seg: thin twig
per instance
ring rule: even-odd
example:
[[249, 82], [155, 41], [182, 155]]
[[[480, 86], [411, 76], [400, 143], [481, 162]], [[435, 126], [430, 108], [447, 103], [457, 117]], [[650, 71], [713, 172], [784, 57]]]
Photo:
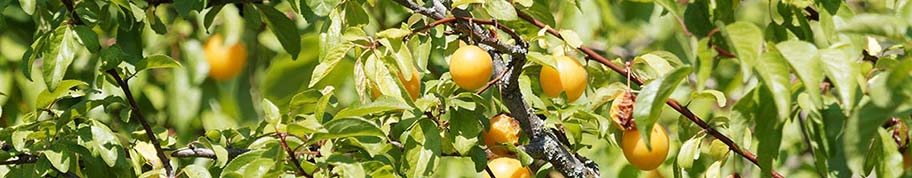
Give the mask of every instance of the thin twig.
[[71, 0], [62, 0], [61, 2], [63, 3], [67, 10], [70, 14], [71, 20], [70, 22], [74, 25], [83, 25], [84, 23], [78, 15], [77, 12], [74, 7], [75, 6], [73, 1]]
[[289, 156], [291, 160], [299, 171], [299, 175], [307, 175], [306, 172], [300, 164], [299, 160], [298, 160], [296, 155], [289, 147], [286, 141], [286, 138], [288, 134], [280, 132], [276, 132], [276, 134], [280, 139], [280, 143], [283, 148]]
[[501, 80], [506, 74], [509, 70], [504, 70], [498, 74], [495, 78], [489, 81], [486, 85], [476, 92], [476, 94], [480, 95], [481, 94], [489, 88]]
[[125, 96], [130, 104], [132, 111], [132, 115], [142, 124], [143, 128], [150, 139], [156, 151], [158, 157], [162, 163], [165, 169], [167, 177], [174, 177], [174, 173], [170, 163], [170, 161], [162, 149], [161, 145], [150, 125], [142, 113], [132, 94], [130, 89], [128, 83], [120, 77], [118, 73], [113, 69], [111, 69], [106, 72], [111, 75], [115, 80], [123, 91]]
[[[665, 103], [683, 115], [715, 137], [727, 145], [729, 149], [747, 159], [754, 164], [759, 166], [759, 162], [756, 157], [749, 151], [743, 150], [729, 138], [711, 126], [694, 114], [688, 109], [681, 106], [676, 100], [668, 98]], [[620, 74], [626, 76], [629, 71], [612, 63], [602, 56], [596, 53], [584, 45], [577, 48], [591, 58], [605, 65]], [[535, 19], [517, 8], [516, 11], [519, 17], [541, 28], [546, 28], [545, 24]], [[555, 37], [563, 39], [559, 32], [550, 28], [545, 29]], [[640, 79], [634, 76], [631, 81], [632, 81], [639, 85], [643, 85], [644, 82]], [[772, 170], [772, 176], [778, 178], [784, 177], [774, 170]]]
[[716, 50], [719, 55], [725, 57], [731, 58], [735, 58], [737, 56], [736, 55], [712, 43], [712, 40], [711, 40], [714, 35], [720, 31], [719, 28], [713, 28], [707, 35], [707, 45]]

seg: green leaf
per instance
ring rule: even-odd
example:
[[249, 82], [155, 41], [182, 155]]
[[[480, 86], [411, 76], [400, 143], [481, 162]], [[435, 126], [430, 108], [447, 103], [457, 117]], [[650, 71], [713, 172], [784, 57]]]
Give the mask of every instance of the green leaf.
[[73, 152], [65, 145], [67, 143], [58, 143], [56, 144], [52, 144], [50, 150], [41, 152], [47, 158], [51, 165], [59, 171], [64, 173], [68, 173], [71, 163], [75, 163], [76, 158]]
[[453, 146], [459, 154], [466, 155], [480, 142], [479, 137], [481, 134], [483, 126], [480, 119], [464, 119], [467, 118], [480, 118], [484, 116], [474, 112], [463, 109], [456, 109], [454, 110], [450, 110], [451, 114], [450, 121], [450, 128], [448, 136], [450, 136], [453, 143]]
[[305, 0], [307, 6], [312, 10], [315, 15], [322, 16], [327, 16], [332, 10], [334, 8], [340, 4], [340, 0]]
[[687, 66], [675, 69], [666, 75], [655, 79], [651, 82], [643, 86], [637, 97], [634, 107], [633, 115], [636, 122], [637, 129], [641, 131], [640, 134], [647, 144], [647, 146], [651, 146], [649, 140], [650, 134], [649, 134], [661, 113], [662, 107], [667, 99], [674, 91], [683, 79], [687, 77], [691, 70], [691, 67]]
[[832, 48], [820, 50], [820, 58], [823, 64], [825, 74], [834, 85], [840, 99], [843, 112], [848, 113], [855, 107], [855, 96], [858, 84], [857, 81], [859, 76], [861, 78], [860, 68], [854, 57], [845, 51], [851, 49], [844, 46], [840, 48]]
[[235, 174], [240, 174], [248, 164], [249, 164], [253, 161], [261, 157], [266, 150], [253, 150], [242, 154], [238, 156], [229, 162], [225, 167], [221, 173], [219, 177], [229, 177], [226, 175]]
[[510, 21], [518, 19], [518, 17], [514, 7], [512, 3], [506, 0], [487, 0], [483, 5], [483, 6], [487, 13], [495, 19], [499, 20]]
[[763, 45], [763, 33], [757, 26], [749, 22], [740, 21], [726, 26], [723, 31], [729, 42], [733, 46], [734, 50], [733, 51], [740, 60], [743, 77], [744, 81], [748, 80], [752, 74], [751, 69], [758, 59]]
[[[19, 4], [22, 9], [25, 13], [29, 15], [33, 15], [36, 8], [36, 5], [37, 1], [35, 0], [19, 0]], [[2, 10], [1, 8], [0, 10]]]
[[194, 164], [186, 166], [182, 170], [182, 172], [189, 178], [210, 178], [212, 177], [209, 172], [205, 167], [198, 165]]
[[550, 67], [556, 69], [557, 69], [557, 63], [553, 55], [545, 55], [538, 52], [529, 52], [527, 55], [527, 59], [532, 62], [541, 65], [545, 67]]
[[265, 115], [265, 119], [268, 123], [272, 124], [276, 124], [281, 122], [281, 116], [279, 108], [274, 105], [270, 100], [264, 98], [262, 102], [261, 103]]
[[703, 136], [699, 136], [690, 139], [686, 141], [681, 145], [680, 150], [676, 158], [677, 162], [681, 167], [686, 169], [690, 169], [693, 165], [694, 160], [699, 159], [700, 153], [700, 147], [702, 142]]
[[106, 71], [110, 69], [114, 69], [123, 62], [123, 60], [127, 58], [127, 54], [124, 53], [118, 45], [115, 45], [110, 47], [102, 49], [101, 50], [99, 55], [102, 61], [100, 71]]
[[263, 19], [287, 52], [292, 55], [292, 59], [296, 59], [301, 50], [301, 40], [300, 33], [295, 25], [296, 23], [287, 17], [281, 12], [274, 8], [264, 4], [257, 4], [257, 8], [265, 18]]
[[104, 124], [94, 120], [92, 120], [91, 126], [83, 127], [78, 130], [79, 144], [89, 149], [94, 154], [98, 154], [109, 167], [113, 167], [119, 162], [125, 162], [125, 158], [126, 154], [114, 133]]
[[150, 69], [165, 68], [177, 68], [182, 67], [181, 64], [169, 56], [160, 54], [155, 55], [147, 56], [135, 66], [137, 72]]
[[[470, 157], [463, 157], [445, 156], [440, 158], [439, 165], [436, 172], [430, 177], [445, 178], [454, 178], [477, 177], [483, 177], [480, 173], [475, 171], [475, 164]], [[481, 173], [487, 174], [485, 171]]]
[[648, 65], [655, 71], [657, 77], [658, 76], [662, 76], [674, 69], [674, 67], [664, 58], [660, 56], [653, 54], [649, 53], [651, 54], [647, 54], [639, 56], [635, 58], [635, 61], [640, 62], [644, 62]]
[[350, 43], [341, 43], [330, 50], [328, 54], [324, 55], [324, 58], [319, 59], [321, 61], [314, 69], [308, 87], [313, 87], [324, 78], [328, 76], [338, 63], [343, 60], [348, 51], [352, 49], [354, 45]]
[[469, 6], [463, 6], [466, 5], [478, 3], [485, 3], [485, 0], [454, 0], [451, 6], [454, 7], [456, 7], [461, 9], [465, 9]]
[[773, 169], [773, 165], [774, 159], [778, 158], [780, 146], [782, 142], [783, 124], [782, 119], [773, 119], [778, 117], [783, 118], [784, 116], [778, 115], [776, 111], [777, 104], [775, 93], [771, 93], [775, 89], [769, 89], [768, 86], [762, 85], [761, 86], [758, 91], [758, 107], [754, 112], [757, 114], [754, 120], [756, 121], [755, 132], [761, 134], [756, 134], [757, 140], [759, 141], [758, 146], [757, 156], [761, 170], [761, 176], [766, 177], [771, 176], [771, 172]]
[[846, 22], [846, 24], [838, 26], [838, 30], [842, 32], [866, 34], [883, 36], [886, 37], [899, 40], [903, 40], [908, 39], [907, 32], [909, 24], [905, 23], [906, 21], [896, 16], [892, 15], [870, 14], [861, 14], [853, 17]]
[[719, 107], [725, 107], [728, 99], [725, 96], [721, 91], [715, 90], [710, 90], [712, 89], [708, 90], [705, 90], [694, 93], [695, 97], [700, 98], [704, 97], [708, 97], [714, 99]]
[[375, 101], [365, 105], [355, 106], [349, 107], [342, 110], [337, 113], [334, 118], [336, 119], [340, 118], [355, 117], [366, 116], [372, 114], [398, 110], [404, 110], [412, 108], [402, 101], [388, 96], [382, 96]]
[[62, 25], [55, 29], [48, 42], [50, 48], [45, 51], [42, 54], [44, 60], [43, 65], [43, 75], [48, 88], [48, 89], [52, 90], [56, 89], [65, 75], [69, 66], [75, 57], [75, 54], [77, 50], [77, 43], [73, 31], [67, 28], [67, 25]]
[[79, 25], [74, 27], [74, 29], [79, 38], [84, 46], [90, 51], [94, 53], [99, 51], [101, 47], [99, 42], [98, 39], [96, 32], [92, 31], [92, 29], [87, 26], [83, 25]]
[[410, 34], [412, 32], [411, 31], [407, 29], [391, 28], [377, 33], [376, 36], [382, 38], [394, 39], [398, 39]]
[[216, 155], [216, 165], [214, 166], [221, 167], [225, 166], [228, 161], [229, 157], [227, 149], [220, 145], [214, 144], [213, 144], [211, 148]]
[[173, 6], [181, 17], [188, 18], [189, 15], [192, 10], [196, 10], [198, 11], [202, 9], [204, 5], [205, 1], [185, 0], [178, 0], [174, 1], [174, 6]]
[[56, 100], [67, 95], [71, 88], [78, 87], [85, 87], [89, 85], [83, 81], [75, 80], [65, 80], [61, 82], [56, 90], [50, 91], [46, 89], [39, 94], [36, 103], [36, 107], [41, 108], [46, 108]]
[[791, 107], [791, 89], [789, 81], [789, 68], [786, 61], [779, 55], [775, 53], [766, 53], [762, 55], [761, 60], [757, 61], [755, 69], [766, 87], [771, 93], [778, 112], [778, 118], [783, 119], [788, 118]]
[[338, 118], [325, 123], [324, 126], [329, 133], [320, 133], [316, 134], [310, 139], [302, 145], [308, 145], [316, 142], [322, 140], [330, 139], [347, 137], [364, 136], [373, 136], [383, 138], [385, 138], [385, 134], [377, 125], [370, 121], [364, 119], [354, 118]]
[[579, 48], [583, 43], [579, 36], [575, 31], [569, 30], [559, 30], [560, 33], [567, 45], [568, 45], [573, 48]]
[[824, 78], [824, 74], [821, 61], [817, 54], [817, 48], [812, 44], [797, 40], [791, 40], [777, 44], [776, 47], [782, 55], [795, 70], [795, 72], [802, 81], [810, 98], [816, 106], [822, 106], [821, 95], [819, 88]]
[[442, 153], [442, 146], [439, 128], [429, 119], [420, 119], [409, 132], [403, 142], [405, 149], [405, 160], [402, 166], [407, 177], [423, 177], [431, 173], [436, 166], [440, 156]]

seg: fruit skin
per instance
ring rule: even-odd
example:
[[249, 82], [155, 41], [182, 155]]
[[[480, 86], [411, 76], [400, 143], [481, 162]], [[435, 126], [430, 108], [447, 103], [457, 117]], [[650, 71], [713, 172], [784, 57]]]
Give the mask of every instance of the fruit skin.
[[411, 67], [411, 76], [409, 79], [405, 79], [403, 73], [400, 73], [400, 75], [398, 75], [398, 79], [402, 82], [409, 95], [413, 101], [417, 99], [420, 93], [421, 83], [418, 73], [417, 69], [413, 67]]
[[640, 133], [635, 129], [625, 131], [621, 140], [621, 147], [626, 158], [632, 165], [642, 170], [653, 170], [663, 163], [668, 153], [668, 138], [664, 128], [660, 124], [655, 124], [651, 133], [651, 137], [650, 141], [652, 148], [651, 150], [647, 149], [643, 139], [640, 138]]
[[210, 67], [208, 75], [213, 79], [221, 81], [230, 79], [238, 75], [242, 70], [246, 64], [247, 58], [247, 50], [242, 43], [236, 43], [228, 47], [224, 46], [222, 37], [217, 33], [209, 38], [204, 47], [204, 53]]
[[[411, 66], [412, 73], [411, 77], [407, 80], [403, 77], [405, 75], [401, 72], [397, 77], [403, 84], [412, 101], [416, 101], [420, 94], [421, 82], [418, 73], [417, 69]], [[378, 98], [382, 94], [377, 87], [379, 86], [374, 86], [370, 88], [372, 98], [374, 99]]]
[[485, 85], [489, 80], [493, 70], [493, 65], [491, 57], [485, 50], [473, 45], [469, 45], [467, 46], [461, 47], [454, 52], [451, 56], [449, 66], [450, 73], [454, 81], [460, 88], [471, 91], [477, 90]]
[[[488, 167], [496, 178], [529, 178], [533, 175], [530, 169], [526, 167], [522, 167], [522, 165], [520, 161], [516, 159], [507, 157], [501, 157], [492, 160], [488, 162]], [[490, 178], [490, 175], [486, 172], [482, 172], [485, 178]]]
[[583, 93], [587, 85], [587, 73], [585, 69], [577, 60], [567, 56], [559, 56], [554, 59], [556, 59], [557, 69], [546, 66], [541, 69], [540, 78], [540, 84], [545, 95], [551, 97], [560, 97], [561, 92], [565, 92], [568, 97], [568, 101], [572, 102], [578, 99]]
[[490, 125], [489, 129], [483, 132], [484, 144], [494, 153], [498, 155], [506, 155], [510, 152], [503, 147], [498, 145], [498, 143], [509, 144], [515, 145], [518, 144], [521, 129], [517, 120], [505, 114], [500, 114], [490, 119]]

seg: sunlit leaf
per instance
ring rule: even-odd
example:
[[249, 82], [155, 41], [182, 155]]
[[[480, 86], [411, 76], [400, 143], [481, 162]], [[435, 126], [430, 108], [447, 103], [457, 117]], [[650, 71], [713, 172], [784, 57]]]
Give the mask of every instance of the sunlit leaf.
[[[666, 75], [655, 79], [642, 87], [642, 89], [637, 96], [633, 113], [636, 124], [638, 130], [652, 130], [652, 128], [657, 121], [661, 113], [662, 107], [667, 99], [674, 91], [683, 79], [689, 75], [692, 67], [686, 66], [675, 69]], [[641, 136], [649, 146], [650, 132], [640, 132]]]

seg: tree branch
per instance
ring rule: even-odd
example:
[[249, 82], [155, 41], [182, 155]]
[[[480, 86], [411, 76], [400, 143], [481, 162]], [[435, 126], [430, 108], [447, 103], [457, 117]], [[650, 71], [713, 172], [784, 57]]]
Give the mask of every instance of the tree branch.
[[[743, 150], [729, 138], [711, 126], [694, 114], [688, 109], [682, 106], [675, 100], [669, 98], [665, 103], [692, 121], [708, 133], [726, 144], [730, 150], [740, 155], [754, 164], [759, 166], [759, 163], [755, 155], [754, 155], [749, 151]], [[585, 46], [580, 46], [577, 48], [591, 58], [605, 65], [623, 76], [628, 76], [628, 72], [626, 69], [616, 65], [597, 53]], [[535, 19], [529, 15], [523, 12], [518, 8], [515, 9], [520, 18], [537, 26], [540, 28], [546, 28], [547, 26], [543, 23]], [[553, 29], [549, 28], [545, 30], [557, 38], [563, 39], [560, 33]], [[644, 82], [640, 79], [631, 75], [630, 80], [641, 86]], [[778, 178], [784, 177], [774, 170], [772, 170], [772, 176]]]
[[[535, 159], [545, 160], [549, 162], [565, 175], [569, 177], [599, 177], [598, 167], [592, 162], [572, 153], [557, 141], [556, 136], [550, 130], [544, 129], [543, 120], [534, 114], [533, 110], [526, 104], [520, 91], [518, 79], [522, 71], [522, 67], [525, 63], [528, 44], [517, 34], [511, 29], [496, 22], [470, 18], [467, 12], [454, 10], [456, 17], [451, 20], [446, 17], [447, 12], [443, 4], [436, 0], [430, 1], [432, 8], [423, 7], [409, 0], [392, 0], [397, 3], [416, 12], [436, 20], [436, 25], [445, 24], [479, 42], [484, 49], [490, 48], [489, 52], [494, 59], [495, 73], [505, 73], [498, 84], [502, 90], [501, 95], [512, 116], [519, 121], [524, 133], [530, 136], [531, 143], [522, 147]], [[475, 24], [483, 24], [492, 25], [509, 34], [513, 37], [515, 44], [511, 45], [502, 43], [487, 31]], [[508, 54], [512, 57], [508, 64], [504, 64], [500, 54]], [[435, 26], [434, 22], [427, 26]]]
[[168, 177], [175, 177], [175, 175], [169, 159], [166, 155], [162, 149], [161, 144], [157, 138], [149, 123], [144, 117], [130, 90], [128, 83], [120, 77], [116, 70], [112, 69], [105, 71], [112, 76], [123, 91], [125, 96], [130, 104], [132, 110], [132, 114], [142, 125], [147, 135], [150, 139], [156, 151], [158, 157], [162, 163]]
[[[172, 157], [183, 158], [192, 158], [201, 157], [206, 158], [217, 159], [216, 153], [212, 149], [204, 148], [189, 147], [187, 148], [183, 148], [173, 151], [171, 155]], [[231, 160], [239, 155], [250, 151], [249, 149], [235, 148], [226, 148], [228, 155], [228, 159]]]
[[22, 153], [16, 156], [17, 158], [16, 160], [12, 160], [0, 161], [0, 165], [9, 165], [28, 164], [35, 163], [39, 160], [39, 156]]
[[276, 135], [280, 138], [280, 144], [286, 152], [288, 155], [290, 159], [298, 170], [299, 171], [299, 175], [307, 175], [305, 170], [304, 170], [300, 164], [300, 162], [297, 158], [296, 154], [290, 149], [286, 141], [287, 133], [277, 132], [276, 131]]

